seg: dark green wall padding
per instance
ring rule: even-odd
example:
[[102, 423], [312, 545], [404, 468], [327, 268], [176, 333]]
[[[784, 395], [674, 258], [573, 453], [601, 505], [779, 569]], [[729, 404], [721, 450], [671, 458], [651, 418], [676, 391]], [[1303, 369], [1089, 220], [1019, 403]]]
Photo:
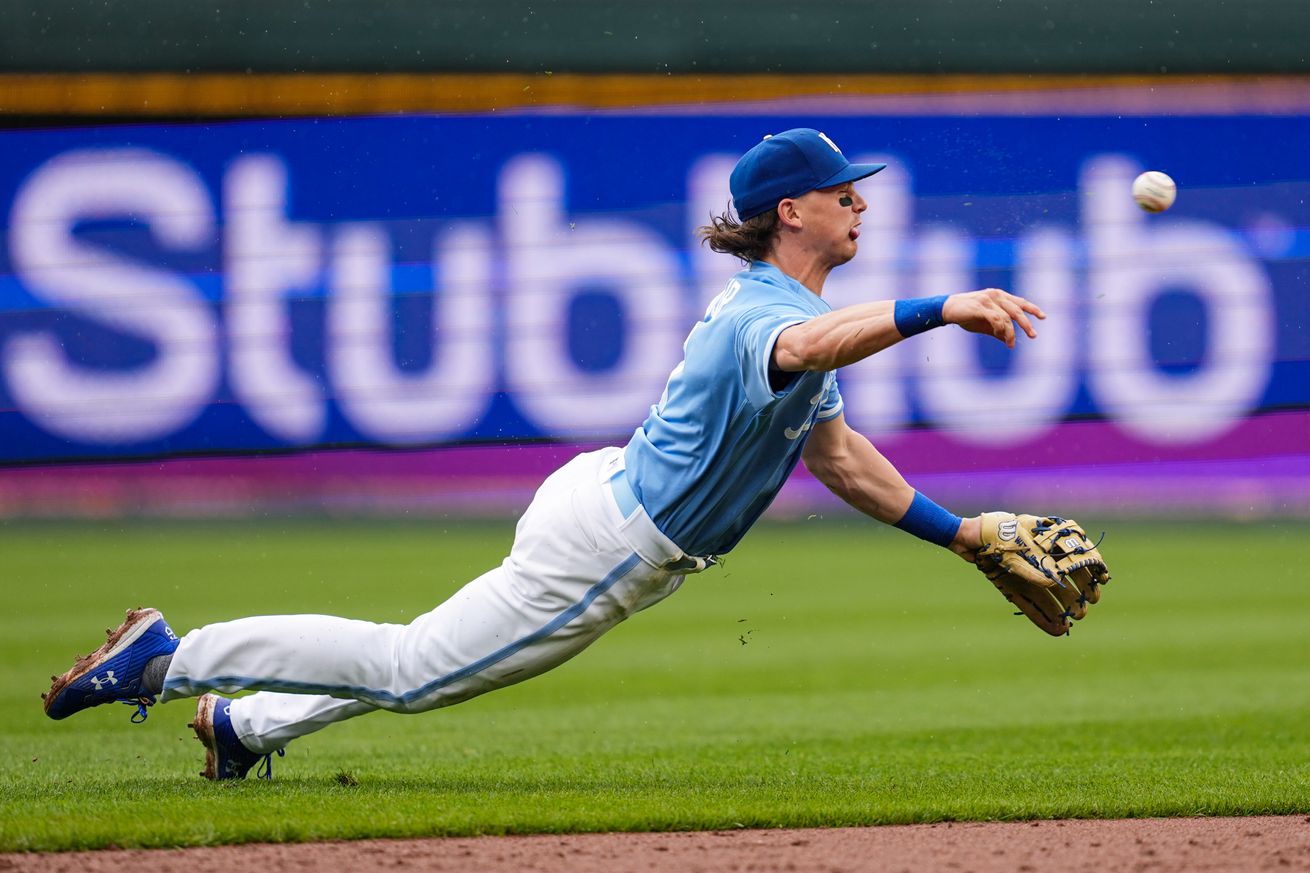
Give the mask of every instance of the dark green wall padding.
[[1310, 0], [842, 0], [722, 2], [711, 0], [481, 0], [305, 0], [299, 3], [268, 0], [68, 0], [4, 0], [0, 5], [0, 72], [163, 71], [321, 72], [325, 71], [743, 73], [1030, 73], [1225, 74], [1310, 72]]

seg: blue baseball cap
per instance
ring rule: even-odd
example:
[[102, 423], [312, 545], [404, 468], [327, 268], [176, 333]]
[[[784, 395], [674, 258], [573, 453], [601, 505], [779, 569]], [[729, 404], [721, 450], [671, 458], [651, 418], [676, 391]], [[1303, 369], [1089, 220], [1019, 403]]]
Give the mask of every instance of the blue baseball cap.
[[767, 137], [749, 150], [737, 163], [730, 177], [730, 190], [739, 221], [745, 221], [776, 207], [780, 200], [800, 196], [810, 191], [854, 181], [873, 175], [887, 166], [879, 163], [853, 164], [846, 159], [835, 144], [824, 134], [811, 128], [795, 128]]

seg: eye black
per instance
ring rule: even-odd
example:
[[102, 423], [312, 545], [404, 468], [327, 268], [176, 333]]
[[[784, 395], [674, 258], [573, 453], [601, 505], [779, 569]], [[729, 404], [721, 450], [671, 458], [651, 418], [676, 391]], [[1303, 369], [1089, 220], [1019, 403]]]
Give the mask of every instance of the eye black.
[[853, 203], [853, 198], [849, 195], [842, 195], [839, 199], [839, 204], [843, 207], [850, 207]]

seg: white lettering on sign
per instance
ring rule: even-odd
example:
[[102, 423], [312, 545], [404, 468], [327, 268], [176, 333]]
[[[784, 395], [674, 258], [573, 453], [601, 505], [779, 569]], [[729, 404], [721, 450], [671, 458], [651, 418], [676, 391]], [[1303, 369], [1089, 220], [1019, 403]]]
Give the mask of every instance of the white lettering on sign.
[[330, 375], [336, 397], [348, 419], [368, 438], [393, 445], [455, 438], [475, 424], [494, 389], [496, 372], [489, 335], [492, 328], [491, 297], [491, 242], [487, 230], [475, 224], [458, 225], [439, 234], [433, 258], [434, 287], [430, 334], [433, 351], [431, 362], [421, 373], [401, 372], [392, 351], [392, 265], [387, 234], [381, 226], [359, 223], [339, 226], [334, 243], [328, 321]]
[[[1135, 435], [1155, 443], [1199, 442], [1225, 432], [1256, 405], [1268, 380], [1275, 352], [1274, 296], [1267, 275], [1236, 235], [1212, 223], [1181, 219], [1151, 220], [1130, 199], [1118, 196], [1142, 169], [1122, 156], [1103, 156], [1087, 163], [1081, 184], [1089, 254], [1086, 346], [1089, 383], [1099, 406]], [[1152, 364], [1148, 326], [1149, 307], [1162, 292], [1183, 287], [1203, 300], [1213, 329], [1207, 331], [1204, 356], [1195, 371], [1184, 375], [1166, 374]]]
[[[570, 436], [624, 433], [642, 420], [679, 355], [679, 344], [686, 327], [681, 268], [672, 245], [635, 220], [584, 216], [570, 218], [565, 211], [563, 169], [553, 157], [533, 154], [516, 157], [503, 169], [499, 181], [501, 236], [505, 244], [506, 380], [520, 407], [547, 433]], [[616, 364], [597, 373], [582, 369], [569, 351], [569, 307], [580, 291], [601, 288], [618, 300], [622, 309], [622, 352]]]
[[132, 220], [145, 225], [154, 241], [166, 251], [193, 251], [212, 244], [215, 226], [211, 197], [196, 173], [185, 164], [159, 153], [140, 149], [70, 151], [48, 161], [28, 177], [16, 195], [10, 215], [10, 251], [16, 277], [39, 300], [114, 331], [147, 342], [155, 352], [149, 361], [126, 368], [95, 367], [77, 362], [78, 341], [45, 330], [15, 333], [3, 347], [2, 365], [14, 402], [34, 423], [60, 438], [119, 446], [165, 437], [191, 422], [215, 393], [219, 378], [218, 330], [198, 289], [183, 276], [79, 239], [73, 231], [81, 221]]
[[259, 425], [277, 437], [292, 443], [309, 442], [319, 437], [326, 423], [326, 401], [322, 387], [292, 359], [290, 318], [286, 296], [290, 291], [311, 289], [322, 277], [322, 233], [316, 225], [286, 221], [287, 171], [281, 159], [271, 155], [252, 155], [236, 160], [224, 178], [224, 208], [226, 227], [224, 254], [225, 289], [224, 314], [229, 336], [231, 385], [241, 403]]
[[[1069, 351], [1075, 348], [1073, 245], [1064, 232], [1048, 228], [1032, 232], [1020, 242], [1016, 258], [1013, 292], [1036, 302], [1051, 316], [1039, 325], [1039, 342], [1017, 340], [1008, 369], [1002, 376], [984, 373], [978, 354], [980, 343], [996, 341], [960, 330], [934, 330], [913, 339], [919, 396], [930, 419], [953, 434], [979, 443], [1004, 444], [1032, 439], [1060, 420], [1073, 401], [1078, 384], [1075, 358]], [[922, 297], [978, 289], [972, 240], [951, 227], [935, 227], [920, 234], [917, 247], [920, 260], [918, 290]]]
[[[130, 339], [151, 353], [116, 366], [98, 362], [91, 340], [48, 321], [8, 325], [0, 351], [0, 375], [17, 410], [32, 424], [59, 439], [115, 449], [169, 438], [190, 424], [218, 396], [224, 360], [233, 397], [248, 418], [286, 446], [313, 444], [325, 435], [330, 401], [361, 438], [387, 444], [442, 441], [467, 435], [502, 389], [533, 429], [543, 434], [580, 438], [619, 436], [639, 422], [678, 359], [681, 339], [732, 273], [732, 262], [701, 245], [695, 230], [726, 209], [731, 155], [709, 154], [688, 168], [685, 239], [671, 240], [637, 217], [569, 211], [565, 167], [551, 154], [524, 154], [507, 161], [497, 179], [497, 211], [492, 219], [447, 221], [432, 239], [430, 362], [417, 370], [396, 360], [393, 242], [382, 222], [314, 223], [290, 219], [294, 175], [277, 154], [240, 155], [223, 176], [221, 222], [202, 177], [184, 162], [151, 150], [126, 148], [69, 151], [38, 166], [17, 190], [9, 215], [9, 257], [23, 294], [109, 335]], [[951, 328], [932, 331], [843, 370], [839, 377], [851, 425], [881, 438], [920, 416], [963, 440], [1000, 445], [1032, 440], [1069, 413], [1080, 385], [1109, 417], [1138, 439], [1165, 445], [1204, 441], [1221, 434], [1260, 403], [1275, 357], [1275, 305], [1270, 278], [1242, 238], [1214, 222], [1142, 214], [1123, 193], [1140, 166], [1124, 156], [1100, 155], [1085, 163], [1079, 185], [1082, 228], [1034, 226], [1015, 239], [1012, 289], [1048, 311], [1037, 342], [1020, 341], [1003, 372], [989, 372], [978, 353], [982, 339]], [[863, 154], [859, 160], [891, 165], [861, 185], [872, 205], [864, 215], [859, 257], [829, 277], [825, 297], [833, 306], [973, 289], [981, 283], [975, 239], [953, 223], [915, 226], [913, 186], [905, 161]], [[80, 229], [89, 222], [133, 222], [159, 253], [192, 256], [222, 248], [222, 308], [208, 304], [195, 280], [178, 270], [97, 243]], [[1197, 361], [1168, 373], [1152, 359], [1152, 310], [1162, 295], [1182, 291], [1201, 302], [1208, 326]], [[291, 317], [294, 297], [325, 291], [323, 369], [308, 369]], [[573, 345], [593, 340], [575, 321], [583, 294], [609, 296], [618, 317], [598, 327], [615, 360], [581, 362]]]

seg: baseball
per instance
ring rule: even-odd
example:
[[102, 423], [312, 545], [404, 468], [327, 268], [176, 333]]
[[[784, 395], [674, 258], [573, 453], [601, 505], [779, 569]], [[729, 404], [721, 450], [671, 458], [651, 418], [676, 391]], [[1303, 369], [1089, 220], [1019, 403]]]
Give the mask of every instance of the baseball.
[[1136, 177], [1132, 184], [1132, 196], [1139, 206], [1145, 211], [1154, 213], [1166, 210], [1173, 204], [1176, 196], [1176, 186], [1174, 180], [1165, 173], [1157, 171], [1147, 171]]

